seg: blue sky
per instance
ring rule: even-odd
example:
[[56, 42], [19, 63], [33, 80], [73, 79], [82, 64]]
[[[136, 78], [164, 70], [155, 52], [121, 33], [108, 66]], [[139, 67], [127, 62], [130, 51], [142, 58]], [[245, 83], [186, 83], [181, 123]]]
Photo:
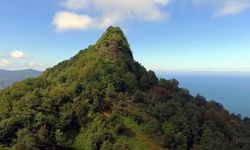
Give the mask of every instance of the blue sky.
[[250, 0], [133, 0], [133, 4], [128, 0], [44, 0], [40, 1], [28, 0], [23, 1], [17, 0], [1, 1], [0, 8], [0, 69], [7, 69], [12, 70], [30, 68], [43, 70], [75, 55], [79, 50], [87, 47], [98, 39], [105, 30], [107, 26], [111, 25], [120, 26], [124, 31], [130, 43], [135, 58], [147, 68], [157, 71], [223, 71], [250, 72]]

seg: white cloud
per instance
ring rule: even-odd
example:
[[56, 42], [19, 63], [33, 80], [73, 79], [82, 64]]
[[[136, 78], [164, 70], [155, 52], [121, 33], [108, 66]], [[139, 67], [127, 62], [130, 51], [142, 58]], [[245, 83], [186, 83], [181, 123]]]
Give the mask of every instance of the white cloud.
[[31, 67], [40, 67], [44, 66], [44, 65], [40, 63], [30, 62], [29, 65]]
[[31, 62], [29, 63], [30, 67], [35, 67], [36, 66], [34, 62]]
[[11, 64], [10, 63], [10, 62], [6, 60], [0, 60], [0, 67], [5, 67]]
[[90, 2], [90, 0], [68, 0], [66, 1], [62, 4], [65, 4], [63, 5], [70, 9], [75, 10], [77, 10], [87, 8], [87, 7]]
[[25, 64], [26, 68], [30, 68], [38, 70], [45, 70], [48, 66], [44, 64], [35, 62], [30, 62], [27, 64]]
[[[110, 25], [117, 25], [128, 22], [132, 20], [156, 21], [164, 19], [170, 15], [162, 8], [168, 6], [171, 0], [133, 0], [132, 2], [128, 0], [65, 0], [64, 5], [68, 10], [66, 11], [57, 12], [54, 18], [53, 23], [56, 27], [57, 30], [62, 31], [66, 30], [83, 29], [87, 29], [91, 28], [93, 29], [106, 27]], [[80, 14], [73, 11], [78, 10], [92, 13], [90, 14]]]
[[24, 58], [25, 56], [23, 52], [18, 50], [15, 50], [11, 52], [10, 55], [12, 58]]
[[225, 1], [225, 2], [222, 7], [222, 8], [217, 11], [214, 15], [217, 16], [221, 16], [236, 15], [240, 13], [248, 8], [250, 8], [250, 2], [248, 1], [249, 2], [242, 0], [227, 0], [229, 1]]
[[250, 8], [250, 1], [248, 0], [192, 0], [193, 4], [200, 6], [202, 5], [214, 7], [214, 11], [213, 16], [218, 17], [228, 16], [237, 15], [244, 11], [245, 10], [249, 8]]
[[81, 29], [85, 29], [91, 26], [92, 22], [93, 24], [92, 18], [86, 15], [79, 15], [75, 13], [69, 12], [62, 11], [64, 12], [59, 12], [55, 15], [53, 23], [56, 26], [57, 30], [61, 31], [66, 30]]
[[[121, 25], [130, 22], [139, 20], [142, 21], [157, 21], [165, 19], [169, 17], [169, 13], [167, 9], [171, 2], [176, 2], [178, 1], [183, 2], [183, 0], [132, 0], [134, 1], [126, 0], [63, 0], [62, 3], [65, 9], [56, 13], [53, 20], [53, 24], [58, 31], [75, 30], [83, 30], [105, 28], [111, 25]], [[235, 15], [239, 14], [250, 7], [250, 0], [185, 0], [197, 6], [208, 6], [213, 9], [212, 16], [219, 17], [226, 16]]]

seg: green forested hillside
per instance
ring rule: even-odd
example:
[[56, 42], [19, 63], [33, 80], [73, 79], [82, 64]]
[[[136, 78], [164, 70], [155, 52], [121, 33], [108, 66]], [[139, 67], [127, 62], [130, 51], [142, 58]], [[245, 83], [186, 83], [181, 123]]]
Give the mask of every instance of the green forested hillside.
[[243, 119], [225, 110], [221, 104], [214, 102], [209, 102], [203, 97], [199, 95], [193, 97], [187, 89], [178, 88], [178, 80], [173, 80], [157, 79], [153, 71], [147, 71], [142, 65], [135, 61], [126, 38], [120, 28], [116, 27], [109, 27], [95, 45], [91, 45], [86, 49], [81, 51], [75, 56], [70, 59], [60, 63], [56, 66], [45, 71], [40, 77], [25, 80], [5, 89], [0, 91], [0, 149], [29, 150], [130, 150], [159, 150], [163, 149], [186, 150], [250, 150], [250, 144], [249, 139], [250, 135], [250, 118]]

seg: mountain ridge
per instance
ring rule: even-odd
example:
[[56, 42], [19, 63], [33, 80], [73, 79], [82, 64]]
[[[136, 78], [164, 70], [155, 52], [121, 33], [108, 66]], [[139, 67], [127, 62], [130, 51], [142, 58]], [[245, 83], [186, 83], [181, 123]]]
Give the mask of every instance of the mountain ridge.
[[40, 75], [42, 73], [39, 71], [31, 69], [17, 70], [10, 70], [0, 69], [0, 89], [9, 86], [15, 82], [22, 80], [26, 78], [32, 77], [36, 77]]

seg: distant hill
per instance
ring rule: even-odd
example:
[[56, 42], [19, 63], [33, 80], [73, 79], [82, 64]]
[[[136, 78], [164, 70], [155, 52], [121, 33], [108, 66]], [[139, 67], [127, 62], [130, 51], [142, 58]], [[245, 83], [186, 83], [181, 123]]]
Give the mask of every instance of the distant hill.
[[180, 88], [177, 80], [158, 79], [153, 71], [147, 70], [133, 58], [132, 52], [125, 36], [119, 27], [109, 27], [103, 35], [96, 43], [83, 50], [68, 60], [62, 62], [52, 68], [48, 69], [38, 77], [25, 80], [14, 84], [10, 87], [0, 91], [0, 149], [3, 150], [250, 150], [250, 144], [249, 140], [250, 134], [250, 118], [241, 118], [240, 115], [231, 114], [219, 103], [212, 101], [208, 101], [200, 95], [192, 96], [187, 89]]
[[32, 70], [33, 69], [18, 70], [14, 71], [4, 70], [0, 69], [0, 89], [4, 88], [14, 83], [15, 82], [20, 81], [27, 78], [32, 77], [36, 77], [40, 75], [41, 73], [40, 71]]

